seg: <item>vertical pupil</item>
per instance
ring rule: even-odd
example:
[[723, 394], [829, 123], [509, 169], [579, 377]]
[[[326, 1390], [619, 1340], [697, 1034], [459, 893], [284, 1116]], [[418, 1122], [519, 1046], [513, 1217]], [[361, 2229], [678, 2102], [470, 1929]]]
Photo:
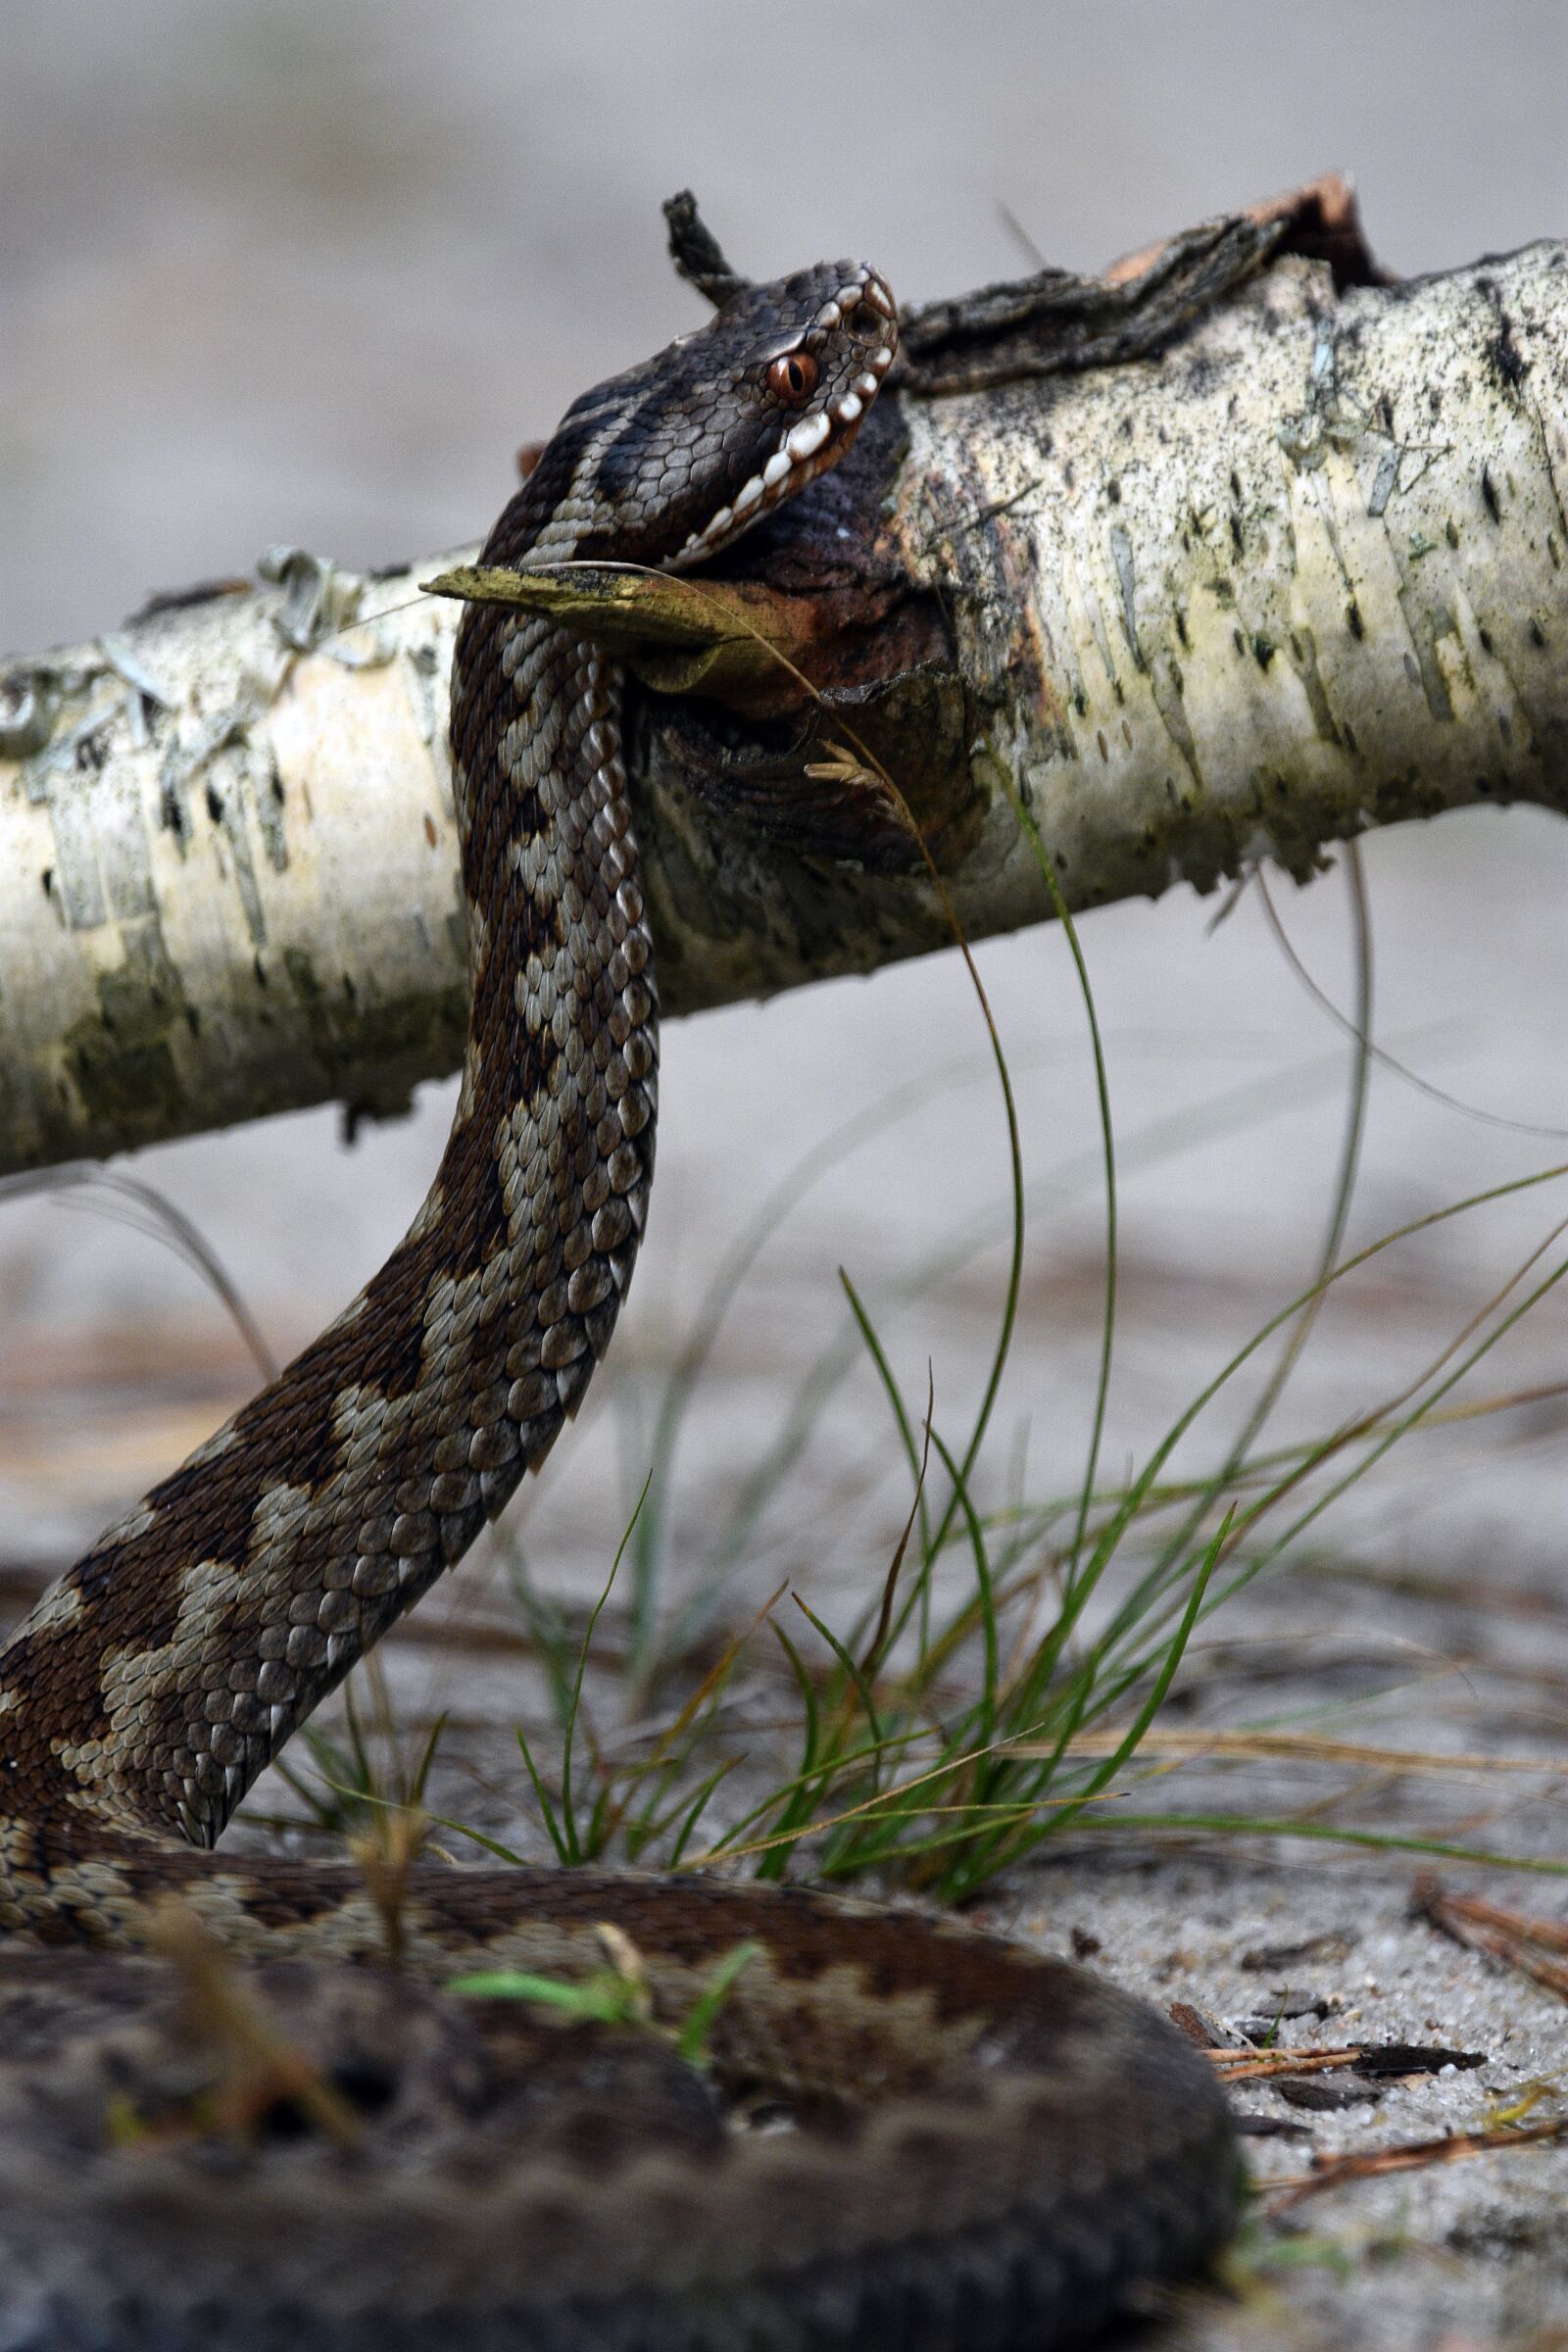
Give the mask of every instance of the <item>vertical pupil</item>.
[[781, 355], [771, 363], [768, 372], [768, 381], [776, 397], [793, 405], [808, 397], [817, 380], [817, 366], [809, 356]]

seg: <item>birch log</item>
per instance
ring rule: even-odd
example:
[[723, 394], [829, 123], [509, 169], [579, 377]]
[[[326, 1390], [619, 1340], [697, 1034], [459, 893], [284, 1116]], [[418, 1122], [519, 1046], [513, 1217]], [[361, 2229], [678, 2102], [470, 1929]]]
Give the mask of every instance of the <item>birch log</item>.
[[[1046, 918], [1050, 900], [1018, 828], [1012, 791], [1034, 808], [1075, 908], [1186, 881], [1202, 889], [1265, 857], [1305, 877], [1333, 839], [1484, 799], [1568, 806], [1568, 252], [1546, 244], [1437, 279], [1336, 294], [1325, 267], [1289, 258], [1226, 303], [1161, 361], [940, 398], [888, 397], [852, 459], [730, 567], [813, 613], [821, 706], [757, 708], [642, 691], [629, 737], [664, 1005], [676, 1013], [944, 946], [951, 919], [931, 879], [831, 768], [846, 726], [884, 760], [906, 792], [971, 937]], [[0, 1170], [98, 1154], [323, 1099], [383, 1112], [460, 1058], [466, 990], [444, 708], [457, 607], [418, 590], [452, 557], [366, 579], [295, 551], [273, 551], [264, 587], [164, 606], [97, 642], [13, 665], [0, 682]]]

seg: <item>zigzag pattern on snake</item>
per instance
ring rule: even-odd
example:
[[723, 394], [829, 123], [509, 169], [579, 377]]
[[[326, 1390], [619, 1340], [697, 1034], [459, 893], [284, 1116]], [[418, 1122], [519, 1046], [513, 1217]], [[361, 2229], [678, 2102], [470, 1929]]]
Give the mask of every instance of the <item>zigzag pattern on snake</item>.
[[[798, 2101], [797, 2128], [771, 2135], [684, 2127], [674, 2093], [667, 2135], [553, 2126], [490, 2155], [482, 2183], [394, 2162], [220, 2178], [176, 2155], [107, 2158], [74, 2173], [0, 2154], [0, 2321], [17, 2348], [494, 2343], [531, 2352], [724, 2352], [728, 2346], [1022, 2347], [1077, 2340], [1154, 2279], [1198, 2265], [1231, 2226], [1237, 2176], [1224, 2104], [1204, 2065], [1154, 2013], [1067, 1964], [914, 1915], [739, 1884], [420, 1866], [403, 1909], [403, 1967], [432, 1984], [477, 1963], [575, 1974], [600, 1965], [597, 1923], [617, 1922], [643, 1956], [659, 2012], [678, 2017], [720, 1955], [744, 1939], [761, 1947], [719, 2014], [713, 2057], [728, 2083], [767, 2082]], [[358, 1298], [276, 1379], [53, 1587], [0, 1651], [0, 1924], [24, 1941], [134, 1953], [172, 1895], [240, 1952], [287, 1968], [383, 1959], [383, 1922], [353, 1868], [208, 1855], [245, 1790], [327, 1691], [464, 1551], [554, 1444], [609, 1344], [648, 1211], [657, 1085], [656, 990], [620, 746], [621, 673], [592, 645], [546, 623], [470, 606], [457, 641], [451, 729], [473, 970], [471, 1029], [452, 1136], [411, 1231]], [[718, 549], [842, 456], [895, 361], [896, 309], [878, 275], [847, 262], [731, 291], [710, 325], [576, 402], [487, 542], [484, 563], [524, 567], [583, 557], [683, 567]], [[44, 2060], [66, 2045], [52, 2007], [90, 1983], [115, 2013], [156, 2000], [145, 1960], [9, 1957], [0, 1973], [0, 2016], [23, 2015]]]

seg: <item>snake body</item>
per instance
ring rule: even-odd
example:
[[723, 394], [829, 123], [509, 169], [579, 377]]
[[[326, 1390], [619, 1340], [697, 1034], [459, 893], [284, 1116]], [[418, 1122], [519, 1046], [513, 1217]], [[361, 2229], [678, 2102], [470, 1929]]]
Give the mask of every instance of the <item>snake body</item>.
[[[736, 1943], [759, 1946], [717, 2017], [712, 2053], [721, 2079], [787, 2094], [797, 2126], [775, 2134], [689, 2127], [666, 2085], [655, 2136], [616, 2121], [618, 2075], [567, 2094], [566, 2118], [494, 2156], [482, 2180], [397, 2163], [215, 2178], [176, 2152], [62, 2165], [0, 2140], [0, 2331], [13, 2347], [475, 2345], [559, 2352], [727, 2352], [728, 2347], [1023, 2347], [1077, 2340], [1155, 2280], [1199, 2265], [1231, 2227], [1237, 2175], [1226, 2110], [1205, 2065], [1155, 2013], [1068, 1964], [916, 1915], [737, 1883], [417, 1865], [398, 1909], [405, 2001], [477, 1964], [576, 1976], [602, 1965], [598, 1924], [617, 1923], [643, 1960], [657, 2014], [678, 2018]], [[434, 1185], [406, 1238], [344, 1314], [55, 1585], [0, 1650], [0, 1922], [20, 1942], [88, 1949], [5, 1957], [0, 2001], [14, 2046], [59, 2068], [78, 1999], [120, 2017], [158, 2011], [158, 1964], [137, 1957], [172, 1896], [307, 2007], [385, 1955], [384, 1920], [357, 1869], [208, 1855], [242, 1794], [323, 1695], [464, 1550], [548, 1451], [608, 1346], [644, 1224], [654, 1152], [656, 997], [620, 746], [621, 675], [597, 648], [551, 624], [480, 605], [465, 612], [454, 666], [452, 741], [471, 942], [472, 1022], [455, 1121]], [[733, 292], [709, 326], [576, 402], [490, 537], [483, 561], [521, 568], [577, 557], [683, 566], [717, 549], [843, 454], [897, 352], [895, 305], [872, 270], [840, 263]]]

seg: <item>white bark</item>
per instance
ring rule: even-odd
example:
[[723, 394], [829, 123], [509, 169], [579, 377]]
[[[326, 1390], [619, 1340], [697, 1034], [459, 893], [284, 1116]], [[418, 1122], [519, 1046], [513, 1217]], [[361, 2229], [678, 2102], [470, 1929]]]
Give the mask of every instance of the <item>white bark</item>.
[[[1309, 875], [1325, 840], [1482, 799], [1568, 805], [1568, 254], [1546, 246], [1421, 285], [1357, 291], [1336, 301], [1321, 270], [1288, 261], [1169, 358], [1156, 377], [1131, 368], [918, 410], [903, 498], [930, 517], [927, 542], [956, 612], [964, 676], [991, 701], [975, 761], [1013, 773], [1033, 803], [1075, 907], [1188, 881], [1203, 888], [1260, 857]], [[973, 908], [997, 922], [1045, 912], [1037, 876], [1003, 805], [993, 809], [994, 859]], [[988, 531], [967, 531], [954, 512], [994, 515]]]
[[[884, 491], [882, 539], [948, 637], [923, 677], [877, 682], [874, 631], [849, 720], [900, 770], [906, 758], [957, 906], [973, 936], [1044, 917], [1050, 903], [1003, 784], [1011, 778], [1037, 810], [1073, 906], [1220, 877], [1262, 856], [1308, 873], [1328, 839], [1484, 798], [1568, 805], [1568, 255], [1548, 245], [1435, 281], [1335, 297], [1319, 267], [1285, 261], [1210, 319], [1163, 362], [930, 401], [905, 399], [908, 444]], [[162, 612], [103, 641], [13, 667], [0, 706], [0, 1169], [96, 1153], [326, 1098], [380, 1110], [458, 1059], [466, 991], [444, 711], [457, 607], [416, 593], [451, 556], [370, 582], [296, 558], [278, 585]], [[631, 739], [663, 998], [674, 1012], [919, 952], [951, 936], [938, 895], [919, 870], [797, 853], [683, 774], [700, 706], [685, 704], [678, 739], [651, 697]]]

